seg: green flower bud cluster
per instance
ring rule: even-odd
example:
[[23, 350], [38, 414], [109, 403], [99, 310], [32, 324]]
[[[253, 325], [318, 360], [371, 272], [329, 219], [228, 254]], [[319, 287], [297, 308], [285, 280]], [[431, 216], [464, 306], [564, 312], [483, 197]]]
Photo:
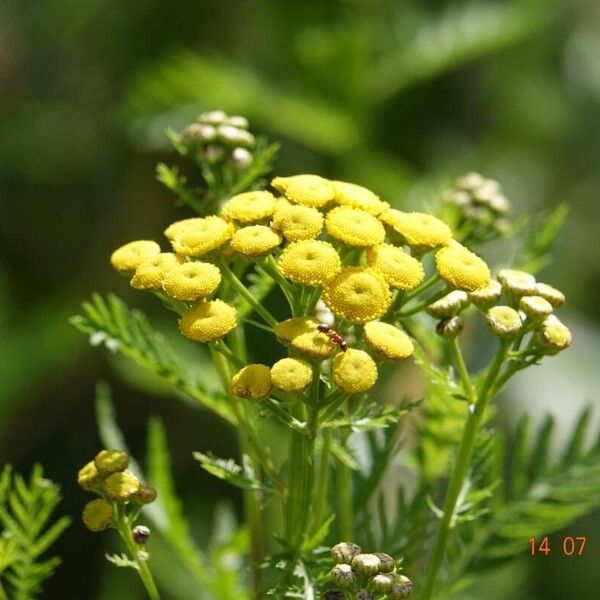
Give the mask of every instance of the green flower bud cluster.
[[182, 142], [190, 150], [196, 152], [198, 156], [206, 159], [210, 164], [214, 164], [227, 161], [234, 167], [242, 169], [250, 165], [254, 159], [251, 150], [256, 144], [255, 137], [248, 131], [249, 123], [245, 117], [236, 115], [230, 116], [220, 110], [214, 110], [200, 114], [196, 122], [187, 125], [182, 131]]
[[390, 555], [381, 552], [369, 553], [364, 553], [358, 545], [351, 542], [341, 542], [332, 547], [331, 552], [333, 558], [336, 563], [330, 572], [330, 577], [337, 589], [327, 591], [328, 597], [361, 600], [385, 599], [394, 600], [410, 597], [413, 585], [409, 578], [399, 573], [399, 561], [395, 561]]
[[458, 178], [453, 189], [447, 191], [443, 196], [443, 200], [448, 204], [456, 208], [460, 216], [461, 225], [469, 224], [468, 228], [473, 239], [480, 240], [493, 238], [505, 232], [511, 225], [506, 215], [511, 210], [511, 203], [504, 195], [497, 181], [485, 178], [478, 173], [470, 172]]
[[87, 528], [93, 531], [101, 531], [114, 524], [117, 506], [133, 503], [139, 506], [153, 502], [156, 498], [156, 490], [152, 486], [141, 483], [137, 477], [126, 469], [129, 465], [129, 458], [126, 453], [118, 450], [102, 450], [89, 462], [78, 471], [77, 483], [85, 490], [98, 494], [100, 498], [88, 502], [84, 508], [83, 515], [83, 521]]

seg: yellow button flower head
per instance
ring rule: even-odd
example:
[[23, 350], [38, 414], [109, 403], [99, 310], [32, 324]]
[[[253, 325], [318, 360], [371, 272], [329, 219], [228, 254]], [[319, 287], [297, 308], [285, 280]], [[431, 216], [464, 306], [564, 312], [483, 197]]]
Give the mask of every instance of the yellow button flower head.
[[289, 241], [295, 241], [313, 239], [319, 235], [322, 229], [323, 223], [323, 215], [317, 209], [300, 205], [293, 205], [286, 202], [286, 205], [276, 208], [271, 225], [275, 230], [280, 231], [285, 238]]
[[164, 232], [170, 240], [176, 253], [183, 255], [197, 257], [202, 256], [219, 248], [230, 238], [233, 233], [233, 226], [229, 223], [214, 214], [203, 218], [187, 219], [181, 226], [174, 227], [179, 224], [173, 224]]
[[334, 198], [334, 188], [332, 183], [326, 179], [316, 175], [303, 174], [287, 177], [277, 177], [272, 180], [271, 185], [277, 190], [282, 193], [290, 200], [298, 204], [318, 208], [323, 206]]
[[427, 249], [434, 248], [441, 245], [447, 244], [452, 238], [452, 231], [444, 222], [429, 214], [416, 212], [404, 212], [394, 209], [389, 209], [380, 216], [381, 220], [392, 227], [404, 240], [411, 247]]
[[301, 353], [314, 359], [323, 360], [331, 356], [335, 351], [337, 346], [328, 338], [326, 334], [319, 332], [317, 328], [319, 323], [316, 319], [309, 317], [295, 317], [277, 324], [274, 329], [274, 333], [280, 342], [290, 346]]
[[550, 315], [543, 321], [539, 336], [539, 341], [546, 350], [547, 354], [554, 355], [570, 346], [572, 341], [571, 331], [554, 315]]
[[305, 389], [311, 384], [313, 377], [313, 372], [310, 364], [303, 360], [292, 358], [284, 358], [275, 363], [271, 368], [271, 379], [274, 387], [279, 390], [289, 393], [296, 393]]
[[542, 297], [556, 307], [561, 306], [565, 301], [565, 295], [559, 290], [545, 283], [538, 282], [540, 283], [536, 283], [535, 294]]
[[348, 206], [340, 206], [333, 209], [327, 214], [326, 221], [326, 229], [328, 234], [333, 237], [340, 240], [349, 245], [359, 247], [368, 247], [383, 243], [385, 236], [385, 230], [382, 224], [376, 217], [362, 210], [352, 208]]
[[334, 357], [332, 365], [332, 375], [337, 387], [349, 394], [360, 394], [365, 392], [372, 388], [376, 381], [378, 374], [376, 365], [372, 358], [365, 351], [354, 349], [349, 349], [344, 352], [340, 352]]
[[233, 236], [231, 242], [231, 248], [243, 255], [254, 257], [263, 255], [268, 253], [278, 246], [282, 240], [280, 236], [277, 232], [266, 226], [262, 225], [253, 225], [238, 229]]
[[517, 333], [522, 328], [522, 321], [518, 312], [509, 306], [494, 306], [487, 311], [486, 316], [486, 324], [492, 333], [501, 337], [510, 337]]
[[102, 450], [95, 456], [94, 463], [99, 472], [103, 475], [108, 475], [116, 472], [123, 471], [129, 466], [129, 457], [125, 452], [118, 450]]
[[112, 523], [114, 515], [114, 510], [112, 504], [104, 499], [100, 498], [91, 501], [86, 504], [83, 511], [82, 519], [86, 527], [91, 531], [96, 532], [104, 530]]
[[530, 295], [534, 295], [536, 292], [536, 281], [534, 276], [523, 271], [511, 269], [502, 269], [498, 274], [498, 279], [506, 291], [517, 296]]
[[479, 257], [457, 242], [453, 242], [452, 244], [439, 250], [436, 254], [435, 259], [438, 272], [445, 281], [456, 288], [468, 291], [476, 290], [487, 285], [490, 279], [490, 270], [486, 263]]
[[335, 195], [335, 201], [339, 204], [361, 209], [375, 216], [380, 214], [389, 208], [389, 204], [380, 200], [376, 194], [364, 187], [351, 183], [340, 181], [332, 181], [334, 187]]
[[316, 240], [306, 240], [289, 244], [282, 253], [278, 262], [278, 268], [283, 275], [290, 280], [297, 283], [313, 286], [322, 285], [338, 273], [341, 267], [340, 257], [332, 245], [327, 242]]
[[237, 316], [235, 308], [218, 299], [211, 301], [203, 302], [199, 303], [184, 313], [179, 322], [179, 327], [182, 334], [191, 339], [200, 342], [211, 342], [222, 338], [233, 329], [234, 329], [237, 323]]
[[203, 298], [213, 293], [219, 285], [221, 280], [221, 274], [219, 269], [214, 264], [196, 261], [182, 264], [172, 269], [165, 278], [163, 285], [165, 292], [174, 299], [190, 302]]
[[541, 320], [546, 318], [553, 312], [553, 308], [552, 304], [542, 297], [537, 295], [533, 296], [522, 296], [519, 301], [519, 308], [529, 317], [534, 320]]
[[379, 321], [370, 321], [364, 325], [365, 340], [371, 349], [385, 357], [394, 360], [401, 360], [410, 356], [414, 350], [413, 344], [409, 337], [406, 333], [390, 324]]
[[113, 252], [110, 259], [113, 267], [120, 273], [126, 275], [131, 275], [144, 262], [160, 253], [160, 247], [156, 242], [147, 240], [139, 240], [125, 244]]
[[231, 390], [234, 395], [254, 401], [261, 400], [268, 396], [271, 389], [271, 376], [269, 367], [261, 364], [250, 364], [239, 370], [233, 377], [231, 383]]
[[490, 280], [486, 286], [468, 293], [468, 298], [471, 303], [480, 308], [488, 308], [494, 304], [500, 297], [502, 293], [502, 287], [500, 283], [494, 280]]
[[256, 191], [244, 192], [233, 197], [224, 204], [221, 211], [221, 215], [226, 219], [245, 224], [255, 223], [268, 218], [272, 215], [275, 209], [275, 198], [270, 192], [262, 190]]
[[168, 272], [182, 262], [181, 258], [172, 253], [161, 253], [143, 262], [138, 266], [133, 277], [130, 282], [131, 286], [137, 289], [144, 290], [157, 290], [161, 289], [164, 278]]
[[78, 485], [84, 489], [88, 490], [92, 490], [96, 485], [101, 478], [101, 476], [96, 466], [94, 461], [90, 461], [83, 467], [79, 470], [77, 480]]
[[409, 255], [400, 248], [389, 244], [382, 244], [377, 246], [374, 246], [367, 251], [367, 256], [368, 264], [382, 275], [390, 287], [400, 289], [405, 291], [414, 289], [423, 280], [425, 275], [422, 264], [415, 258]]
[[112, 499], [122, 501], [127, 501], [133, 497], [140, 487], [140, 482], [137, 477], [128, 471], [114, 473], [108, 476], [104, 483], [104, 490], [107, 496]]
[[375, 269], [360, 267], [349, 267], [343, 269], [325, 285], [323, 299], [334, 314], [350, 322], [359, 324], [379, 318], [387, 311], [391, 301], [391, 296], [389, 288], [382, 276]]

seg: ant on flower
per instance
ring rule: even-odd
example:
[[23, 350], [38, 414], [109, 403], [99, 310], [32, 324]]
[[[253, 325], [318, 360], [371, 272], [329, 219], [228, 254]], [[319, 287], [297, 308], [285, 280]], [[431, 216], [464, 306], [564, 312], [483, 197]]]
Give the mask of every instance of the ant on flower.
[[331, 341], [339, 346], [340, 350], [345, 352], [348, 348], [348, 341], [340, 334], [335, 331], [328, 325], [324, 323], [320, 323], [317, 327], [319, 331], [326, 334]]

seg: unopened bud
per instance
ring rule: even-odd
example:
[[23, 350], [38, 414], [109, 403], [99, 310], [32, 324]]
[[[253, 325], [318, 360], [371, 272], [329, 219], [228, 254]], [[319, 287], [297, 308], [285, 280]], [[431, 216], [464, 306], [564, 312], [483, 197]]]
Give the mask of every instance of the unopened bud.
[[390, 600], [399, 600], [404, 599], [410, 597], [412, 591], [413, 585], [411, 580], [407, 577], [403, 575], [398, 575], [389, 593]]
[[458, 313], [461, 309], [465, 307], [468, 302], [468, 296], [466, 292], [462, 290], [454, 290], [443, 297], [431, 304], [426, 309], [427, 313], [437, 318], [445, 318], [450, 317]]
[[92, 490], [101, 482], [101, 476], [96, 466], [94, 461], [91, 461], [78, 471], [77, 482], [79, 486], [86, 490]]
[[503, 269], [498, 274], [498, 279], [506, 291], [518, 296], [529, 295], [535, 294], [536, 288], [536, 284], [535, 277], [528, 273], [522, 271], [510, 269]]
[[516, 310], [508, 306], [496, 306], [489, 309], [486, 314], [486, 324], [492, 333], [500, 337], [509, 337], [514, 335], [522, 328], [522, 322], [521, 318]]
[[395, 580], [396, 576], [389, 573], [379, 573], [373, 577], [370, 581], [372, 586], [375, 591], [382, 592], [386, 592], [390, 591]]
[[466, 217], [474, 221], [485, 224], [490, 222], [491, 218], [488, 210], [482, 206], [472, 206], [466, 206], [464, 212]]
[[498, 214], [505, 214], [510, 210], [511, 206], [510, 201], [502, 194], [498, 193], [493, 195], [489, 198], [487, 202], [487, 206], [494, 212]]
[[493, 222], [493, 226], [496, 231], [500, 234], [507, 234], [511, 229], [511, 223], [509, 219], [505, 218], [496, 218]]
[[449, 318], [440, 320], [436, 326], [436, 330], [437, 334], [444, 338], [448, 338], [450, 339], [456, 337], [460, 333], [463, 328], [464, 324], [462, 318], [458, 316], [454, 316]]
[[194, 123], [185, 127], [182, 134], [184, 142], [189, 143], [208, 143], [213, 141], [216, 137], [216, 129], [211, 125], [198, 123]]
[[547, 300], [540, 296], [524, 296], [520, 298], [519, 307], [526, 315], [534, 320], [542, 320], [552, 313], [553, 309], [552, 305]]
[[460, 207], [464, 207], [468, 206], [471, 202], [471, 195], [467, 191], [461, 190], [451, 190], [444, 196], [444, 200], [449, 203]]
[[457, 187], [468, 191], [472, 191], [477, 189], [483, 185], [486, 181], [484, 177], [480, 174], [475, 172], [470, 172], [457, 179], [456, 184]]
[[217, 135], [219, 140], [226, 144], [245, 147], [252, 147], [255, 143], [255, 139], [253, 135], [247, 131], [228, 125], [222, 125], [217, 128]]
[[203, 155], [209, 163], [214, 164], [222, 160], [225, 156], [225, 151], [222, 147], [214, 145], [210, 145], [205, 148]]
[[549, 302], [555, 307], [560, 306], [565, 302], [565, 295], [559, 290], [550, 285], [541, 282], [536, 284], [535, 289], [536, 295], [541, 296]]
[[351, 563], [353, 558], [362, 552], [362, 548], [356, 544], [349, 542], [340, 542], [331, 548], [331, 553], [334, 560], [338, 563]]
[[373, 600], [373, 596], [372, 595], [368, 590], [364, 589], [358, 591], [354, 597], [355, 600]]
[[331, 589], [323, 592], [322, 600], [344, 600], [344, 593], [340, 590]]
[[395, 562], [393, 558], [389, 554], [383, 553], [374, 553], [380, 559], [381, 565], [379, 571], [381, 573], [391, 573], [395, 568]]
[[129, 464], [129, 457], [125, 452], [118, 450], [103, 450], [98, 453], [94, 459], [94, 462], [99, 472], [103, 475], [107, 475], [126, 470]]
[[480, 186], [473, 191], [473, 197], [475, 201], [488, 205], [489, 200], [500, 193], [500, 187], [499, 183], [495, 180], [490, 179], [486, 179]]
[[355, 578], [355, 574], [350, 565], [346, 564], [336, 564], [332, 569], [330, 573], [331, 578], [335, 584], [343, 588], [345, 587], [349, 587], [354, 584]]
[[249, 122], [245, 117], [238, 115], [234, 115], [225, 119], [225, 124], [241, 129], [247, 130], [249, 126]]
[[234, 165], [238, 168], [245, 168], [249, 166], [253, 161], [253, 157], [251, 153], [245, 148], [241, 147], [236, 147], [232, 152], [231, 158]]
[[565, 349], [571, 345], [572, 337], [570, 330], [554, 315], [550, 315], [543, 321], [539, 336], [540, 343], [545, 349], [547, 354], [553, 355]]
[[86, 504], [83, 511], [82, 519], [86, 527], [91, 531], [96, 532], [104, 530], [112, 523], [114, 515], [114, 509], [112, 503], [102, 498], [101, 498], [90, 501]]
[[377, 555], [366, 553], [356, 555], [352, 560], [352, 566], [357, 572], [366, 576], [371, 576], [377, 574], [381, 567], [381, 562]]
[[148, 504], [153, 503], [157, 496], [157, 490], [152, 486], [145, 484], [141, 484], [139, 488], [132, 498], [132, 502], [133, 501], [139, 504]]
[[198, 117], [198, 119], [201, 123], [205, 123], [213, 125], [219, 125], [227, 118], [227, 114], [221, 110], [215, 110], [211, 111], [205, 112]]
[[484, 287], [468, 293], [468, 300], [476, 306], [480, 308], [487, 308], [491, 306], [500, 298], [502, 291], [502, 287], [500, 283], [494, 280], [490, 280], [488, 284]]
[[151, 533], [149, 528], [143, 525], [138, 525], [133, 528], [132, 533], [134, 541], [138, 545], [144, 545], [149, 538]]

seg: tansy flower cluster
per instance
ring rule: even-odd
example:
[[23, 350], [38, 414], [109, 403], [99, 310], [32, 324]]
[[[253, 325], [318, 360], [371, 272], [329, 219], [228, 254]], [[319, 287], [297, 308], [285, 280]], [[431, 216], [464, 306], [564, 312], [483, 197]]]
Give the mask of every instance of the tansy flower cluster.
[[363, 553], [362, 549], [357, 544], [350, 542], [341, 542], [331, 548], [331, 553], [336, 565], [331, 569], [330, 578], [338, 589], [325, 592], [331, 597], [354, 599], [371, 600], [375, 598], [389, 600], [396, 600], [409, 598], [412, 591], [413, 585], [410, 579], [399, 572], [400, 561], [395, 561], [390, 555], [381, 552], [371, 553]]

